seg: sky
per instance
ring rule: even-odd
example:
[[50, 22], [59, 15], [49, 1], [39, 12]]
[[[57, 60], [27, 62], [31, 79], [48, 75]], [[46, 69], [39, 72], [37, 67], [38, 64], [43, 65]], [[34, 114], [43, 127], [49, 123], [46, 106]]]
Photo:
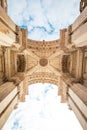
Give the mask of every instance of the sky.
[[80, 0], [8, 0], [8, 13], [9, 15], [16, 24], [21, 27], [29, 29], [28, 30], [28, 36], [30, 39], [37, 40], [45, 40], [49, 41], [58, 39], [59, 37], [60, 31], [59, 31], [60, 29], [68, 27], [69, 25], [73, 23], [80, 13], [79, 12], [79, 6]]
[[3, 128], [2, 130], [82, 130], [82, 128], [79, 123], [73, 112], [74, 111], [69, 110], [67, 104], [65, 103], [60, 103], [60, 96], [58, 96], [58, 87], [54, 85], [45, 83], [46, 84], [37, 83], [39, 84], [34, 84], [30, 86], [29, 87], [29, 95], [26, 95], [26, 101], [23, 103], [19, 103], [18, 108], [19, 109], [14, 110], [11, 115], [7, 122]]

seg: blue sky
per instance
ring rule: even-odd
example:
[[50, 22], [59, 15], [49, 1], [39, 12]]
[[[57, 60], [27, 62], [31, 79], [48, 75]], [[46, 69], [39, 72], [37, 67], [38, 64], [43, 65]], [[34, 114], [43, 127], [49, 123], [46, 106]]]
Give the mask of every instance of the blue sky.
[[43, 84], [37, 83], [39, 84], [34, 84], [30, 86], [29, 87], [29, 95], [26, 95], [26, 101], [23, 103], [19, 103], [18, 108], [19, 109], [14, 110], [11, 115], [9, 119], [5, 125], [2, 130], [82, 130], [82, 129], [75, 116], [73, 112], [74, 111], [69, 110], [67, 104], [60, 103], [60, 98], [58, 95], [58, 87], [54, 85], [50, 84]]
[[8, 10], [9, 15], [16, 24], [22, 27], [24, 27], [28, 29], [28, 36], [30, 39], [39, 40], [51, 40], [58, 39], [59, 37], [59, 30], [63, 28], [65, 28], [69, 25], [73, 23], [73, 22], [77, 17], [79, 14], [79, 6], [80, 0], [8, 0], [9, 9]]

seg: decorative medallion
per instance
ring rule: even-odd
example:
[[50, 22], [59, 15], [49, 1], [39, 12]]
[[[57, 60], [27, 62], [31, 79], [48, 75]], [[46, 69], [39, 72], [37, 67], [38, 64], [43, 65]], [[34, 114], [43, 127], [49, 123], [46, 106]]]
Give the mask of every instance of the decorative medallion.
[[45, 67], [48, 63], [48, 60], [44, 58], [39, 60], [41, 61], [39, 62], [41, 66]]

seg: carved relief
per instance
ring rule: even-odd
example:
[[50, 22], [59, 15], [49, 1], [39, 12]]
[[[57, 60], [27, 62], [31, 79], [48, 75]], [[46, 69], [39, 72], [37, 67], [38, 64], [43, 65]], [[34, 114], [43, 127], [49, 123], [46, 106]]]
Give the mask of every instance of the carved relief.
[[17, 71], [20, 72], [24, 72], [25, 70], [26, 63], [24, 55], [18, 55], [17, 58]]
[[0, 0], [0, 4], [7, 13], [7, 0]]
[[68, 68], [70, 63], [69, 63], [68, 59], [68, 55], [63, 55], [62, 60], [62, 69], [63, 73], [68, 73]]
[[41, 83], [52, 83], [58, 85], [58, 78], [55, 74], [51, 73], [41, 72], [42, 73], [39, 72], [37, 73], [35, 73], [31, 75], [28, 75], [28, 84]]
[[80, 5], [80, 12], [82, 12], [87, 5], [87, 0], [81, 0]]
[[60, 44], [59, 40], [51, 41], [39, 41], [29, 40], [28, 38], [27, 44], [27, 48], [29, 48], [29, 50], [30, 50], [36, 55], [41, 58], [46, 57], [48, 57], [57, 51], [58, 51]]
[[39, 60], [41, 61], [39, 62], [42, 67], [43, 65], [43, 67], [47, 65], [48, 64], [48, 60], [45, 58]]

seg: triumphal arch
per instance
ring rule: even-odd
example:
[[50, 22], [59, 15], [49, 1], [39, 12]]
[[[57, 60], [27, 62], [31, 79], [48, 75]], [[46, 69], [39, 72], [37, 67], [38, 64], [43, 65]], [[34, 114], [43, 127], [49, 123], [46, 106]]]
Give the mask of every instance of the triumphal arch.
[[69, 106], [74, 112], [82, 126], [84, 130], [87, 130], [87, 8], [86, 3], [84, 3], [85, 5], [83, 9], [83, 2], [85, 1], [81, 1], [80, 6], [80, 10], [81, 12], [79, 16], [72, 25], [71, 24], [68, 28], [62, 29], [60, 31], [60, 39], [52, 41], [37, 41], [29, 39], [28, 40], [28, 36], [27, 30], [19, 27], [14, 23], [8, 15], [7, 12], [7, 1], [5, 0], [0, 0], [0, 130], [4, 124], [12, 111], [20, 101], [23, 102], [25, 101], [25, 96], [28, 92], [28, 87], [30, 84], [37, 83], [49, 83], [56, 84], [58, 87], [58, 93], [61, 97], [61, 103], [66, 102]]

